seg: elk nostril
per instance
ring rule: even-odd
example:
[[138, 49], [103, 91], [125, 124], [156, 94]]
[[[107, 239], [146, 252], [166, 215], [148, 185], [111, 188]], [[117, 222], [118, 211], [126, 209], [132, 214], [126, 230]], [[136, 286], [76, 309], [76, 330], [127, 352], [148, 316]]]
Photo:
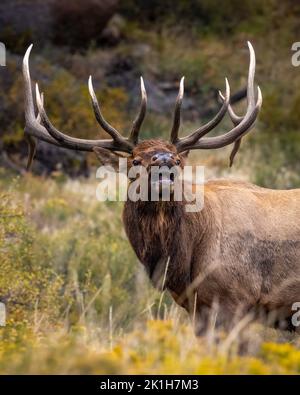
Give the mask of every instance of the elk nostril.
[[140, 164], [140, 161], [139, 161], [135, 159], [134, 159], [132, 163], [135, 167], [136, 166]]

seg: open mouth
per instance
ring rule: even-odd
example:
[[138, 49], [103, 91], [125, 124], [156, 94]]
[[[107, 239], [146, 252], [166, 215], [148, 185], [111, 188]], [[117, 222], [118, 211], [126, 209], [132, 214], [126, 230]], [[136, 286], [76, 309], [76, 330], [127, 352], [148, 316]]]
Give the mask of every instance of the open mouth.
[[159, 173], [154, 173], [156, 174], [151, 173], [150, 178], [151, 184], [163, 186], [167, 186], [174, 185], [175, 180], [175, 176], [173, 173], [167, 172], [161, 172]]
[[166, 193], [170, 196], [169, 194], [173, 194], [174, 192], [176, 176], [174, 173], [167, 170], [165, 171], [162, 170], [158, 172], [160, 173], [154, 173], [156, 172], [150, 174], [150, 179], [151, 189], [152, 189], [158, 193], [159, 193], [159, 196], [163, 196], [160, 194]]
[[173, 185], [174, 183], [174, 175], [173, 173], [169, 174], [169, 173], [167, 174], [159, 174], [159, 178], [158, 180], [159, 184], [164, 185], [164, 184], [169, 185]]

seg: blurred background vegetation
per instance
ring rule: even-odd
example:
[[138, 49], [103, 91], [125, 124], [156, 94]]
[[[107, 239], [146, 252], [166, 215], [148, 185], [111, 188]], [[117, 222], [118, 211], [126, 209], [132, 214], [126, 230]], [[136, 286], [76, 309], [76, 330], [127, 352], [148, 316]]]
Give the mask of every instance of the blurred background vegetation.
[[[57, 127], [70, 135], [86, 138], [107, 137], [94, 120], [87, 88], [87, 79], [91, 73], [106, 119], [126, 135], [136, 112], [139, 102], [139, 76], [143, 74], [149, 99], [147, 116], [142, 131], [142, 138], [157, 137], [167, 138], [180, 77], [185, 74], [186, 80], [182, 134], [209, 120], [218, 109], [217, 92], [224, 89], [224, 77], [230, 80], [236, 112], [242, 115], [246, 106], [243, 99], [248, 67], [247, 39], [253, 43], [257, 58], [256, 80], [263, 92], [263, 109], [253, 131], [245, 137], [232, 169], [227, 168], [230, 148], [209, 152], [193, 152], [190, 161], [206, 165], [206, 177], [224, 176], [245, 179], [273, 189], [300, 187], [300, 69], [291, 65], [292, 43], [299, 40], [300, 4], [294, 1], [258, 0], [227, 0], [221, 3], [216, 0], [119, 0], [2, 0], [0, 7], [0, 39], [7, 47], [7, 66], [0, 69], [0, 298], [7, 305], [8, 324], [0, 330], [0, 373], [300, 373], [299, 338], [273, 330], [251, 326], [244, 335], [209, 334], [206, 339], [195, 339], [185, 314], [173, 304], [167, 294], [161, 295], [152, 289], [126, 238], [121, 221], [122, 204], [112, 202], [102, 203], [96, 201], [95, 158], [91, 155], [70, 152], [40, 143], [31, 175], [25, 173], [27, 147], [23, 139], [24, 117], [21, 65], [23, 55], [31, 42], [35, 43], [30, 60], [32, 78], [39, 81], [50, 118]], [[232, 126], [227, 117], [215, 133], [223, 132]]]

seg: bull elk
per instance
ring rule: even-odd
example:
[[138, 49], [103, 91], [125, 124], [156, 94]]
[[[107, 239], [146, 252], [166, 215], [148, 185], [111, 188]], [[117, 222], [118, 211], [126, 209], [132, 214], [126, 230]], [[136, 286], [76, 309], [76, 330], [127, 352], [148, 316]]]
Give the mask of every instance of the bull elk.
[[[215, 317], [215, 324], [228, 328], [236, 321], [250, 312], [276, 312], [284, 323], [291, 318], [293, 302], [300, 300], [300, 190], [274, 190], [262, 188], [249, 183], [229, 180], [211, 180], [204, 183], [204, 208], [198, 212], [186, 212], [185, 201], [126, 201], [123, 214], [123, 220], [127, 236], [138, 258], [144, 266], [154, 285], [158, 285], [158, 279], [165, 273], [164, 287], [169, 290], [176, 302], [187, 310], [195, 320], [195, 331], [199, 334], [206, 330], [213, 308], [217, 303], [219, 307]], [[232, 144], [231, 165], [243, 137], [253, 126], [261, 108], [262, 96], [258, 86], [256, 95], [254, 86], [255, 64], [255, 51], [249, 42], [250, 59], [247, 87], [247, 109], [244, 116], [236, 116], [230, 104], [230, 88], [227, 78], [225, 95], [220, 94], [222, 103], [218, 112], [213, 119], [185, 137], [179, 137], [180, 113], [184, 90], [184, 78], [181, 79], [178, 96], [176, 102], [170, 141], [155, 139], [139, 141], [139, 132], [146, 113], [147, 98], [144, 83], [141, 77], [141, 105], [128, 138], [124, 137], [104, 119], [94, 91], [91, 76], [89, 80], [89, 90], [96, 119], [102, 128], [110, 135], [111, 139], [88, 140], [68, 136], [54, 127], [45, 111], [42, 97], [36, 84], [36, 100], [38, 116], [35, 112], [29, 68], [30, 45], [24, 57], [23, 68], [25, 87], [25, 135], [29, 143], [28, 168], [33, 158], [37, 139], [68, 149], [82, 151], [94, 151], [102, 164], [117, 167], [119, 157], [127, 157], [128, 169], [142, 164], [150, 175], [151, 166], [173, 166], [183, 169], [189, 150], [204, 149], [217, 149]], [[226, 133], [212, 137], [205, 137], [224, 117], [228, 112], [234, 127]]]

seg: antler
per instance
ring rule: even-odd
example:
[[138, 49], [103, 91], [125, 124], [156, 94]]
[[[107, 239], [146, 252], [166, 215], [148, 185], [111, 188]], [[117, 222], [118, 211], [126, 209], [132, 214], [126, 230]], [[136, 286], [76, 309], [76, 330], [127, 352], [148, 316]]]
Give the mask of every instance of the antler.
[[184, 93], [184, 78], [186, 77], [182, 77], [180, 83], [179, 90], [175, 105], [174, 117], [173, 122], [173, 126], [171, 132], [171, 141], [174, 145], [178, 140], [178, 134], [180, 126], [180, 117], [181, 107], [183, 99]]
[[179, 93], [176, 101], [175, 108], [173, 127], [171, 133], [171, 142], [177, 146], [184, 141], [186, 145], [193, 144], [199, 140], [203, 136], [213, 129], [224, 117], [228, 108], [230, 97], [230, 87], [227, 78], [225, 78], [226, 90], [225, 98], [222, 106], [219, 111], [213, 119], [206, 124], [202, 126], [188, 136], [184, 138], [178, 138], [178, 133], [180, 125], [180, 114], [181, 106], [183, 98], [184, 90], [184, 77], [182, 77], [180, 84]]
[[[262, 95], [259, 87], [257, 87], [257, 99], [255, 102], [254, 86], [255, 64], [255, 52], [250, 42], [248, 42], [250, 57], [247, 90], [247, 110], [244, 117], [238, 117], [233, 111], [230, 105], [230, 87], [226, 78], [226, 90], [225, 99], [222, 95], [220, 95], [223, 100], [222, 106], [217, 115], [212, 120], [189, 135], [182, 138], [178, 138], [178, 132], [180, 121], [180, 105], [178, 106], [178, 99], [177, 99], [175, 112], [177, 121], [175, 126], [173, 125], [171, 136], [171, 142], [177, 147], [177, 151], [180, 152], [193, 149], [217, 149], [236, 142], [232, 155], [233, 155], [232, 160], [239, 147], [241, 138], [251, 129], [256, 119], [262, 104]], [[234, 124], [234, 128], [222, 135], [214, 137], [202, 137], [214, 128], [223, 118], [227, 110]], [[182, 101], [182, 95], [177, 97]]]
[[[96, 119], [102, 128], [116, 141], [122, 142], [124, 139], [119, 132], [108, 123], [104, 118], [101, 112], [99, 104], [95, 93], [93, 87], [92, 80], [92, 76], [90, 76], [88, 81], [89, 91], [91, 97], [92, 103], [93, 108]], [[141, 97], [142, 97], [140, 109], [138, 114], [135, 120], [134, 120], [132, 128], [128, 141], [133, 143], [135, 146], [138, 142], [138, 138], [140, 129], [146, 114], [147, 98], [144, 82], [142, 77], [140, 77], [141, 89]]]
[[[232, 167], [234, 159], [240, 147], [242, 138], [238, 138], [234, 143], [234, 145], [230, 155], [229, 166], [230, 167]], [[230, 104], [229, 103], [228, 109], [228, 113], [234, 126], [238, 125], [243, 119], [243, 117], [236, 115]], [[219, 90], [219, 96], [223, 102], [225, 99], [221, 92]], [[249, 128], [248, 132], [250, 130]]]
[[34, 105], [29, 67], [29, 57], [33, 45], [30, 45], [26, 52], [23, 62], [23, 72], [25, 88], [25, 135], [29, 145], [29, 156], [27, 168], [31, 165], [36, 146], [35, 138], [57, 146], [79, 151], [92, 151], [96, 147], [101, 147], [109, 150], [130, 153], [133, 149], [138, 140], [138, 134], [146, 112], [146, 91], [141, 78], [142, 102], [138, 116], [135, 121], [129, 138], [124, 137], [106, 121], [101, 113], [99, 105], [92, 85], [92, 80], [90, 76], [89, 81], [89, 89], [92, 100], [92, 104], [97, 121], [102, 127], [112, 138], [112, 140], [91, 140], [71, 137], [63, 133], [54, 127], [47, 115], [44, 106], [42, 96], [40, 95], [38, 85], [36, 85], [36, 102], [39, 113], [37, 118], [35, 114]]
[[129, 137], [129, 141], [136, 145], [138, 142], [139, 132], [144, 119], [146, 114], [147, 100], [147, 96], [144, 84], [143, 78], [141, 77], [140, 76], [141, 92], [141, 103], [139, 112], [136, 118], [133, 123], [131, 132]]

